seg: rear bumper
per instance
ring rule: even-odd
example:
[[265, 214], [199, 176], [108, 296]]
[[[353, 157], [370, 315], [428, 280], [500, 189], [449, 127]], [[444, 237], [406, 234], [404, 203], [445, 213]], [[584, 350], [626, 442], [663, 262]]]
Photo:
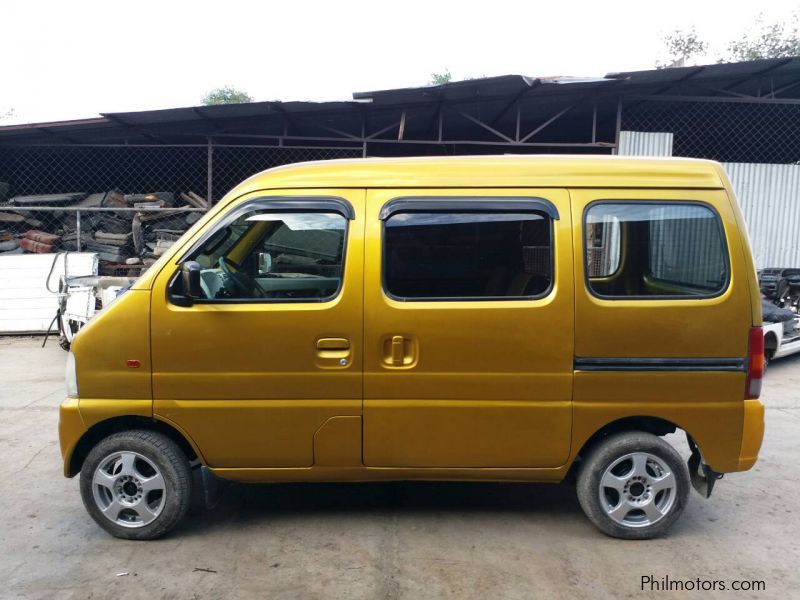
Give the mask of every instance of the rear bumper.
[[737, 471], [745, 471], [750, 469], [756, 462], [763, 438], [765, 425], [764, 424], [764, 405], [758, 400], [744, 400], [744, 413], [741, 448], [738, 463]]

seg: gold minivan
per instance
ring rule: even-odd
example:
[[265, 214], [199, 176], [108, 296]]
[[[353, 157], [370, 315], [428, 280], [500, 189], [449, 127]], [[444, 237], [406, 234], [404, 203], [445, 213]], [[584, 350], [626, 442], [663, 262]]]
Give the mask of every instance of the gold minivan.
[[[619, 538], [649, 538], [665, 532], [684, 511], [691, 484], [707, 498], [722, 473], [749, 470], [756, 461], [763, 434], [763, 406], [758, 399], [763, 371], [760, 295], [743, 219], [721, 165], [710, 161], [603, 157], [483, 157], [346, 160], [284, 166], [255, 175], [231, 191], [128, 290], [90, 322], [75, 339], [67, 364], [68, 399], [61, 405], [59, 430], [66, 477], [80, 473], [80, 491], [89, 514], [112, 535], [133, 539], [157, 538], [178, 524], [196, 495], [217, 478], [245, 482], [428, 480], [559, 482], [574, 476], [579, 502], [590, 520], [603, 532]], [[689, 463], [662, 437], [678, 430], [687, 435]]]

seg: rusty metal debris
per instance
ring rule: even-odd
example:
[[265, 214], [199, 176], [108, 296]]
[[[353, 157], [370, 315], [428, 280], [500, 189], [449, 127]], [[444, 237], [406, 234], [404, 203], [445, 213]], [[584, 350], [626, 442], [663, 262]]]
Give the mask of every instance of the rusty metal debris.
[[[51, 253], [65, 251], [80, 251], [97, 253], [100, 263], [100, 273], [104, 275], [134, 277], [154, 262], [210, 207], [206, 199], [191, 191], [176, 193], [162, 191], [143, 194], [127, 194], [115, 189], [104, 192], [88, 194], [83, 192], [14, 196], [5, 201], [0, 195], [0, 255], [11, 253]], [[8, 193], [8, 185], [0, 183], [0, 192]]]

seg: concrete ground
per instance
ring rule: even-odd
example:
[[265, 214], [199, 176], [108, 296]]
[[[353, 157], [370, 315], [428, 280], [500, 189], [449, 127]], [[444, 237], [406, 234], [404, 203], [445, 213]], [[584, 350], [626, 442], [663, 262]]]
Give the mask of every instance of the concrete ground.
[[564, 485], [420, 483], [230, 486], [216, 511], [188, 518], [169, 538], [152, 543], [114, 540], [90, 520], [79, 498], [78, 479], [63, 479], [57, 436], [57, 407], [64, 393], [63, 372], [65, 355], [53, 339], [41, 350], [41, 338], [0, 338], [0, 560], [0, 598], [440, 598], [613, 598], [642, 597], [641, 576], [654, 578], [765, 581], [765, 592], [726, 592], [719, 597], [797, 597], [800, 592], [800, 443], [800, 356], [779, 361], [770, 367], [762, 396], [767, 406], [767, 433], [758, 464], [751, 472], [725, 476], [709, 501], [693, 494], [685, 514], [666, 539], [631, 543], [608, 538], [596, 531], [582, 514], [571, 487]]

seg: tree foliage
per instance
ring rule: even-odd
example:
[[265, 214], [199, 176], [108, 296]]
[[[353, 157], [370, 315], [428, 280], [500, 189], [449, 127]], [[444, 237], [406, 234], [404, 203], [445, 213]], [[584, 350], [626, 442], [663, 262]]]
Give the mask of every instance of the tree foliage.
[[449, 70], [450, 69], [446, 69], [440, 73], [432, 73], [429, 84], [432, 85], [440, 85], [448, 83], [452, 80], [452, 75]]
[[789, 22], [778, 21], [771, 23], [764, 23], [763, 14], [756, 19], [755, 26], [746, 33], [741, 39], [730, 42], [727, 49], [727, 55], [719, 62], [731, 62], [784, 57], [800, 56], [800, 29], [798, 25], [798, 17], [796, 13]]
[[234, 88], [230, 86], [225, 86], [211, 90], [206, 94], [202, 101], [204, 105], [209, 106], [213, 105], [236, 104], [253, 102], [253, 98], [245, 92]]
[[687, 30], [678, 29], [662, 37], [668, 58], [668, 60], [656, 63], [657, 68], [666, 68], [674, 66], [684, 66], [685, 63], [692, 58], [705, 54], [708, 48], [708, 44], [700, 38], [694, 27]]
[[[739, 38], [728, 43], [723, 53], [718, 56], [718, 62], [722, 63], [774, 58], [800, 56], [800, 13], [795, 13], [791, 19], [771, 22], [765, 21], [762, 13], [756, 18], [753, 25]], [[657, 61], [656, 68], [683, 67], [688, 60], [708, 53], [708, 43], [701, 39], [694, 28], [686, 30], [678, 29], [662, 37], [665, 52], [668, 57], [667, 61]]]

